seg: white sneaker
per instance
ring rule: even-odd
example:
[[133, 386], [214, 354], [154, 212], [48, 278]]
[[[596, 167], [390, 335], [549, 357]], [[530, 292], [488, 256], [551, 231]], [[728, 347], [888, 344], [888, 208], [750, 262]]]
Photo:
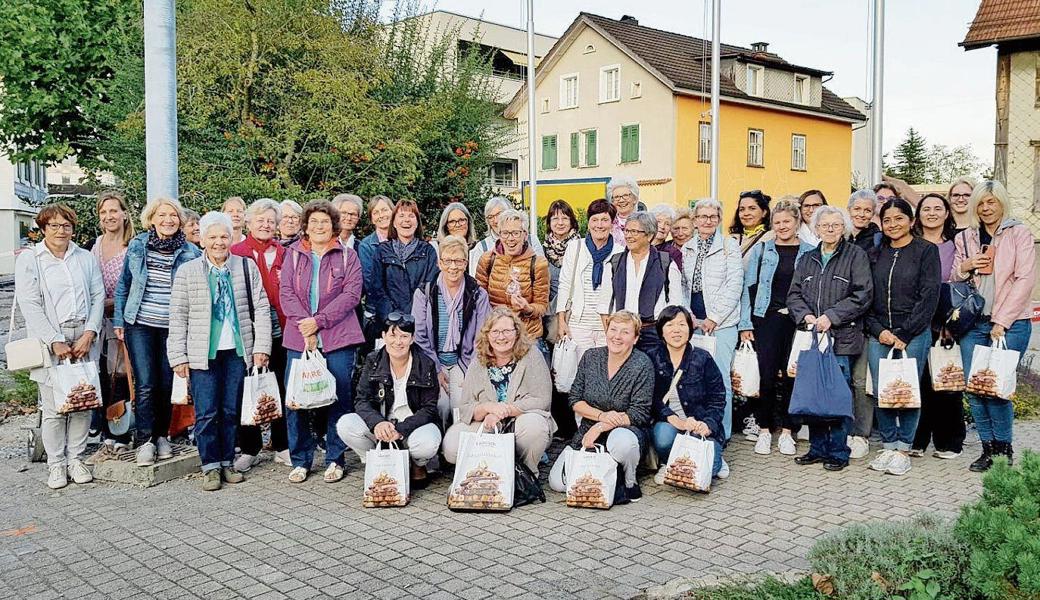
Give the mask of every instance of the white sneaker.
[[163, 437], [159, 437], [156, 444], [157, 450], [157, 458], [160, 460], [165, 460], [173, 457], [173, 450], [171, 445], [167, 438]]
[[790, 456], [797, 454], [796, 443], [789, 433], [783, 432], [779, 435], [778, 447], [781, 454]]
[[248, 472], [254, 466], [260, 463], [260, 455], [255, 455], [241, 454], [233, 463], [234, 470], [241, 473]]
[[754, 449], [754, 453], [761, 455], [769, 455], [771, 452], [772, 436], [770, 432], [762, 430], [758, 434], [756, 443]]
[[291, 459], [290, 454], [288, 449], [280, 451], [276, 451], [274, 454], [274, 463], [279, 464], [291, 466]]
[[952, 451], [933, 451], [933, 457], [941, 459], [954, 459], [959, 457], [961, 453]]
[[91, 473], [81, 461], [75, 460], [70, 462], [67, 469], [67, 475], [77, 484], [85, 484], [93, 481], [93, 477]]
[[742, 432], [747, 440], [752, 441], [756, 441], [760, 432], [760, 428], [757, 423], [754, 417], [751, 416], [744, 419], [745, 426]]
[[47, 482], [48, 487], [53, 490], [61, 489], [67, 486], [68, 481], [67, 476], [66, 467], [62, 465], [56, 465], [49, 467], [49, 476]]
[[796, 436], [799, 441], [808, 441], [810, 438], [809, 428], [807, 425], [803, 425], [797, 432]]
[[725, 479], [729, 477], [730, 473], [730, 469], [727, 462], [723, 458], [722, 460], [721, 466], [717, 476], [720, 479]]
[[662, 464], [658, 470], [654, 477], [654, 482], [658, 485], [664, 485], [667, 469], [667, 464]]
[[114, 445], [114, 452], [118, 453], [126, 451], [130, 449], [130, 445], [126, 443], [116, 442]]
[[912, 449], [907, 452], [907, 456], [914, 458], [919, 458], [924, 457], [925, 450], [919, 449]]
[[910, 457], [903, 453], [894, 450], [892, 458], [889, 463], [885, 472], [892, 475], [901, 476], [907, 474], [911, 469], [911, 464]]
[[894, 450], [883, 449], [878, 452], [878, 456], [870, 463], [869, 468], [876, 471], [885, 472], [888, 468], [896, 453]]
[[146, 442], [138, 448], [136, 456], [136, 465], [142, 467], [154, 465], [155, 461], [156, 445], [150, 442]]
[[850, 436], [848, 443], [850, 450], [850, 459], [861, 459], [866, 457], [869, 453], [869, 443], [867, 439], [861, 436]]

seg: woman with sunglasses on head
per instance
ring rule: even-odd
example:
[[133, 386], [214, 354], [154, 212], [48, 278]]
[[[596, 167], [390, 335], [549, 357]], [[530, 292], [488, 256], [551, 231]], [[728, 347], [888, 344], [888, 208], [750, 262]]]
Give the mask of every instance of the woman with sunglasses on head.
[[300, 358], [305, 350], [319, 350], [336, 382], [337, 399], [331, 406], [312, 410], [287, 409], [286, 421], [292, 470], [288, 478], [291, 483], [302, 483], [308, 476], [313, 460], [316, 435], [325, 437], [326, 442], [324, 482], [338, 482], [344, 475], [344, 445], [335, 428], [340, 416], [354, 411], [352, 374], [355, 363], [356, 346], [364, 341], [356, 309], [361, 298], [362, 278], [360, 262], [356, 253], [339, 242], [340, 214], [329, 202], [319, 200], [308, 203], [303, 213], [304, 237], [289, 247], [282, 266], [279, 297], [285, 320], [283, 342], [287, 350], [287, 387], [293, 383], [288, 380], [293, 361]]
[[368, 450], [375, 448], [377, 442], [389, 443], [394, 442], [408, 450], [411, 461], [411, 489], [424, 489], [428, 480], [425, 464], [437, 454], [443, 437], [438, 422], [438, 385], [436, 364], [413, 344], [416, 323], [411, 314], [394, 311], [383, 321], [381, 335], [384, 345], [367, 356], [358, 383], [358, 393], [355, 405], [356, 412], [339, 417], [335, 424], [338, 437], [363, 460]]
[[770, 204], [771, 198], [760, 190], [753, 190], [740, 193], [736, 210], [728, 232], [739, 243], [741, 250], [741, 254], [745, 259], [745, 264], [752, 248], [760, 241], [764, 242], [772, 238], [771, 229]]

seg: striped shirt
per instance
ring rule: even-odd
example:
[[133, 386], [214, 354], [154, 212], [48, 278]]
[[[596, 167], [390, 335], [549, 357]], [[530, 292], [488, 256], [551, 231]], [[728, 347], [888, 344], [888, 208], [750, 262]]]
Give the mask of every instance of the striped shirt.
[[[438, 297], [437, 305], [438, 317], [438, 348], [444, 348], [447, 336], [449, 319], [446, 306], [442, 297]], [[440, 364], [446, 367], [455, 366], [458, 362], [458, 352], [454, 351], [450, 352], [438, 352], [438, 357]], [[458, 319], [461, 324], [462, 319], [462, 310], [460, 305]]]
[[[579, 275], [581, 283], [580, 288], [575, 292], [584, 294], [582, 314], [570, 316], [569, 325], [592, 331], [603, 331], [603, 323], [597, 308], [600, 304], [601, 293], [604, 289], [602, 282], [599, 289], [593, 290], [592, 275], [593, 265], [591, 260]], [[611, 264], [607, 260], [604, 265], [604, 269], [611, 269]]]
[[148, 249], [146, 257], [147, 279], [136, 321], [137, 324], [166, 329], [169, 327], [169, 306], [172, 287], [172, 271], [176, 254], [165, 254]]

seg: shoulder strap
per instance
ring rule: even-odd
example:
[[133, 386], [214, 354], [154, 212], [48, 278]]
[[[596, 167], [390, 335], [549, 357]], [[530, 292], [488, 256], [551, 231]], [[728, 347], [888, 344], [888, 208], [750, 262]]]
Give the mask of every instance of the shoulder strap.
[[534, 293], [535, 279], [535, 271], [536, 255], [532, 254], [530, 259], [529, 270], [529, 280], [530, 284], [531, 296], [532, 301], [534, 300], [535, 292]]
[[[255, 320], [255, 311], [252, 290], [251, 274], [248, 268], [248, 259], [245, 257], [241, 257], [243, 271], [243, 275], [245, 282], [246, 293], [248, 306], [248, 311], [250, 319], [252, 325]], [[261, 254], [261, 260], [265, 260]]]
[[490, 281], [494, 263], [497, 255], [496, 253], [492, 252], [488, 261], [486, 272], [486, 276], [488, 280], [488, 284], [490, 287]]
[[756, 277], [757, 280], [760, 280], [763, 261], [766, 244], [762, 243], [760, 246], [760, 254], [758, 259]]

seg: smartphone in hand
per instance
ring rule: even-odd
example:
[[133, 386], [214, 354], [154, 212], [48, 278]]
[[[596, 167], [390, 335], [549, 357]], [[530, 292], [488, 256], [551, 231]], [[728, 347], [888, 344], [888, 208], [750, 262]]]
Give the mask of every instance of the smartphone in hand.
[[995, 248], [990, 244], [985, 244], [981, 246], [981, 254], [990, 258], [991, 259], [988, 265], [977, 269], [977, 273], [981, 275], [991, 275], [993, 272], [993, 260], [995, 252]]

